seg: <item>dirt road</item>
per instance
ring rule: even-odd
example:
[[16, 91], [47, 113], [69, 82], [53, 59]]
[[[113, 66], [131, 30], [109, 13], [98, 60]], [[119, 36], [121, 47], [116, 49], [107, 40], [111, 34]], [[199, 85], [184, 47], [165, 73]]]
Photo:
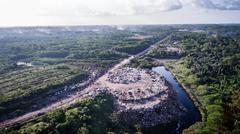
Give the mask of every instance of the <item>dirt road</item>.
[[62, 106], [67, 105], [73, 103], [78, 100], [81, 99], [88, 97], [92, 95], [94, 89], [96, 89], [97, 85], [97, 83], [101, 82], [101, 80], [107, 77], [108, 72], [113, 71], [118, 68], [123, 66], [129, 63], [133, 58], [144, 55], [146, 53], [150, 50], [154, 48], [159, 44], [165, 41], [168, 37], [167, 35], [166, 37], [161, 40], [158, 42], [152, 45], [148, 48], [141, 52], [135, 55], [125, 59], [110, 69], [109, 70], [109, 71], [97, 79], [94, 83], [90, 85], [86, 88], [71, 95], [67, 97], [52, 104], [47, 105], [47, 106], [35, 111], [27, 113], [21, 116], [11, 119], [0, 122], [0, 128], [3, 128], [9, 126], [29, 120], [33, 119], [36, 117], [41, 115], [45, 113], [53, 110], [57, 108], [64, 107]]

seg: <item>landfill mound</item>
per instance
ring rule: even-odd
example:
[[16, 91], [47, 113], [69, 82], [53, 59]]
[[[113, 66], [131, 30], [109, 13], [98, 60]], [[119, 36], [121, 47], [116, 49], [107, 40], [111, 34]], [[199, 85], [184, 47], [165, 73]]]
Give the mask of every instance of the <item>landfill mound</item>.
[[176, 93], [174, 91], [164, 78], [164, 77], [157, 73], [150, 70], [139, 69], [126, 67], [122, 67], [109, 72], [106, 78], [102, 79], [100, 83], [98, 83], [98, 91], [102, 91], [104, 90], [109, 92], [113, 95], [114, 99], [115, 109], [120, 113], [122, 117], [127, 123], [132, 124], [136, 124], [136, 123], [140, 124], [144, 127], [152, 127], [161, 124], [166, 124], [178, 120], [179, 116], [180, 116], [181, 112], [180, 106], [179, 106]]

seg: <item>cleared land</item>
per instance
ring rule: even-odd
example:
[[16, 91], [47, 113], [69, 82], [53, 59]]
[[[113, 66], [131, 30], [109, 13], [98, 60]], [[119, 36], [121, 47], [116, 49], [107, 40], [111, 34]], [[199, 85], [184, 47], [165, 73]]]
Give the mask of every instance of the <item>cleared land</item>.
[[117, 110], [122, 114], [122, 118], [128, 123], [131, 124], [140, 123], [144, 127], [150, 127], [154, 126], [158, 124], [166, 124], [171, 122], [177, 120], [181, 112], [178, 104], [176, 95], [172, 89], [167, 84], [165, 79], [160, 75], [149, 70], [144, 70], [132, 68], [128, 68], [119, 68], [113, 71], [108, 73], [107, 77], [102, 77], [101, 81], [97, 85], [97, 90], [105, 90], [109, 92], [114, 96], [115, 100], [115, 106]]
[[[240, 76], [239, 65], [240, 57], [239, 53], [240, 36], [238, 24], [234, 25], [226, 24], [228, 25], [183, 25], [157, 26], [125, 26], [125, 30], [116, 30], [115, 26], [72, 27], [50, 28], [26, 28], [0, 29], [1, 38], [0, 61], [0, 69], [1, 75], [24, 69], [26, 69], [26, 66], [15, 66], [19, 62], [24, 62], [40, 66], [49, 66], [63, 64], [69, 62], [83, 60], [86, 62], [92, 61], [94, 67], [99, 67], [103, 74], [114, 64], [128, 56], [139, 53], [139, 57], [131, 59], [131, 66], [142, 68], [150, 68], [154, 65], [162, 63], [155, 63], [157, 58], [164, 59], [175, 59], [179, 61], [166, 64], [176, 77], [192, 96], [203, 110], [203, 121], [195, 124], [183, 132], [188, 133], [239, 133], [240, 128], [239, 85]], [[92, 89], [97, 89], [97, 83], [88, 82], [92, 85], [75, 94], [73, 93], [63, 100], [58, 99], [57, 103], [52, 103], [41, 109], [17, 118], [4, 122], [2, 126], [9, 125], [19, 122], [21, 123], [38, 115], [48, 111], [53, 111], [33, 120], [13, 127], [2, 133], [25, 133], [35, 133], [39, 132], [46, 133], [58, 133], [56, 132], [71, 133], [86, 132], [93, 133], [127, 133], [135, 133], [141, 131], [138, 125], [131, 126], [135, 131], [127, 131], [129, 126], [119, 122], [119, 116], [112, 111], [112, 100], [105, 96], [96, 97], [96, 92]], [[171, 36], [167, 42], [154, 50], [145, 55], [140, 53], [145, 50], [163, 35], [172, 31]], [[94, 95], [96, 99], [88, 99], [84, 101], [78, 102], [79, 98], [84, 98], [84, 96]], [[17, 29], [26, 34], [18, 35], [12, 31]], [[131, 90], [134, 96], [140, 96], [137, 90]], [[40, 29], [48, 30], [50, 34], [42, 33]], [[6, 115], [1, 113], [7, 109], [0, 107], [1, 115]], [[153, 132], [160, 132], [153, 129], [151, 128]], [[136, 81], [137, 76], [131, 80]], [[62, 108], [56, 110], [57, 106]], [[102, 64], [97, 61], [104, 61]], [[61, 107], [66, 104], [68, 107]], [[73, 105], [68, 106], [69, 102]], [[30, 102], [34, 96], [31, 96]]]
[[[40, 28], [52, 34], [47, 34], [43, 32], [36, 27], [24, 28], [16, 28], [21, 31], [21, 35], [16, 33], [14, 28], [4, 28], [0, 29], [1, 38], [0, 39], [1, 46], [0, 53], [0, 121], [2, 121], [28, 113], [44, 107], [50, 104], [58, 101], [84, 88], [94, 81], [98, 77], [104, 73], [115, 64], [125, 58], [131, 56], [131, 53], [138, 53], [147, 48], [161, 38], [166, 33], [151, 33], [143, 29], [138, 32], [133, 32], [130, 30], [120, 31], [112, 27], [105, 26], [101, 27], [73, 27], [65, 29], [65, 27], [46, 27]], [[142, 47], [140, 49], [132, 49], [131, 52], [124, 51], [118, 51], [118, 48], [121, 48], [122, 44], [136, 48]], [[140, 36], [145, 36], [146, 34], [150, 34], [152, 38], [134, 39], [130, 38], [136, 33], [139, 33]]]
[[[96, 84], [93, 84], [87, 88], [83, 90], [81, 89], [80, 91], [73, 94], [63, 99], [51, 104], [48, 104], [47, 106], [33, 112], [28, 113], [22, 116], [20, 116], [14, 119], [6, 120], [2, 122], [1, 122], [0, 126], [2, 127], [10, 125], [15, 123], [24, 121], [32, 118], [39, 115], [39, 114], [44, 113], [50, 111], [54, 108], [61, 106], [62, 106], [67, 103], [72, 103], [76, 101], [77, 99], [86, 97], [87, 96], [91, 96], [95, 94], [95, 89]], [[130, 58], [125, 59], [121, 62], [115, 65], [110, 71], [114, 70], [127, 64], [135, 57], [133, 56], [128, 57]], [[145, 50], [144, 51], [139, 53], [137, 56], [145, 53], [149, 50], [154, 46], [159, 44], [159, 42], [152, 44], [148, 44], [149, 47]], [[105, 74], [96, 81], [96, 83], [100, 83], [97, 81], [102, 81], [100, 80], [107, 76], [106, 75], [106, 74]], [[165, 40], [167, 38], [165, 38], [160, 41], [160, 42]], [[92, 79], [91, 82], [87, 83], [87, 85], [92, 83]]]

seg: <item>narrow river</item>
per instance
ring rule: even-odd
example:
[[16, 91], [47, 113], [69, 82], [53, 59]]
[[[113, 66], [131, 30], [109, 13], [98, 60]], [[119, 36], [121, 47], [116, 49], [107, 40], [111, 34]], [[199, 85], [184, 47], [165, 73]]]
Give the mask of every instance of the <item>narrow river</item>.
[[170, 71], [166, 70], [167, 69], [163, 66], [159, 66], [157, 67], [153, 67], [152, 70], [160, 74], [165, 77], [166, 80], [171, 84], [173, 89], [177, 92], [179, 101], [187, 110], [185, 113], [180, 116], [178, 128], [176, 131], [176, 133], [181, 133], [183, 129], [187, 128], [193, 124], [197, 121], [199, 121], [201, 117], [199, 110], [196, 107], [193, 102], [185, 91], [182, 87], [174, 77]]

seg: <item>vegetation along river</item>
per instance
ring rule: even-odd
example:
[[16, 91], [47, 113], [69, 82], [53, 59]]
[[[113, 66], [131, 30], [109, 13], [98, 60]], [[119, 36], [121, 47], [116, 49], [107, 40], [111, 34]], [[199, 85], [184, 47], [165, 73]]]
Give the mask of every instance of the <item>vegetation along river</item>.
[[199, 111], [183, 88], [174, 77], [170, 71], [166, 70], [167, 69], [163, 66], [159, 66], [157, 67], [153, 67], [152, 70], [160, 74], [165, 77], [166, 80], [170, 83], [172, 87], [177, 93], [179, 101], [186, 109], [187, 111], [183, 114], [181, 116], [179, 120], [178, 126], [176, 132], [173, 133], [181, 133], [183, 129], [187, 128], [192, 125], [196, 122], [200, 120], [201, 118], [200, 112]]

